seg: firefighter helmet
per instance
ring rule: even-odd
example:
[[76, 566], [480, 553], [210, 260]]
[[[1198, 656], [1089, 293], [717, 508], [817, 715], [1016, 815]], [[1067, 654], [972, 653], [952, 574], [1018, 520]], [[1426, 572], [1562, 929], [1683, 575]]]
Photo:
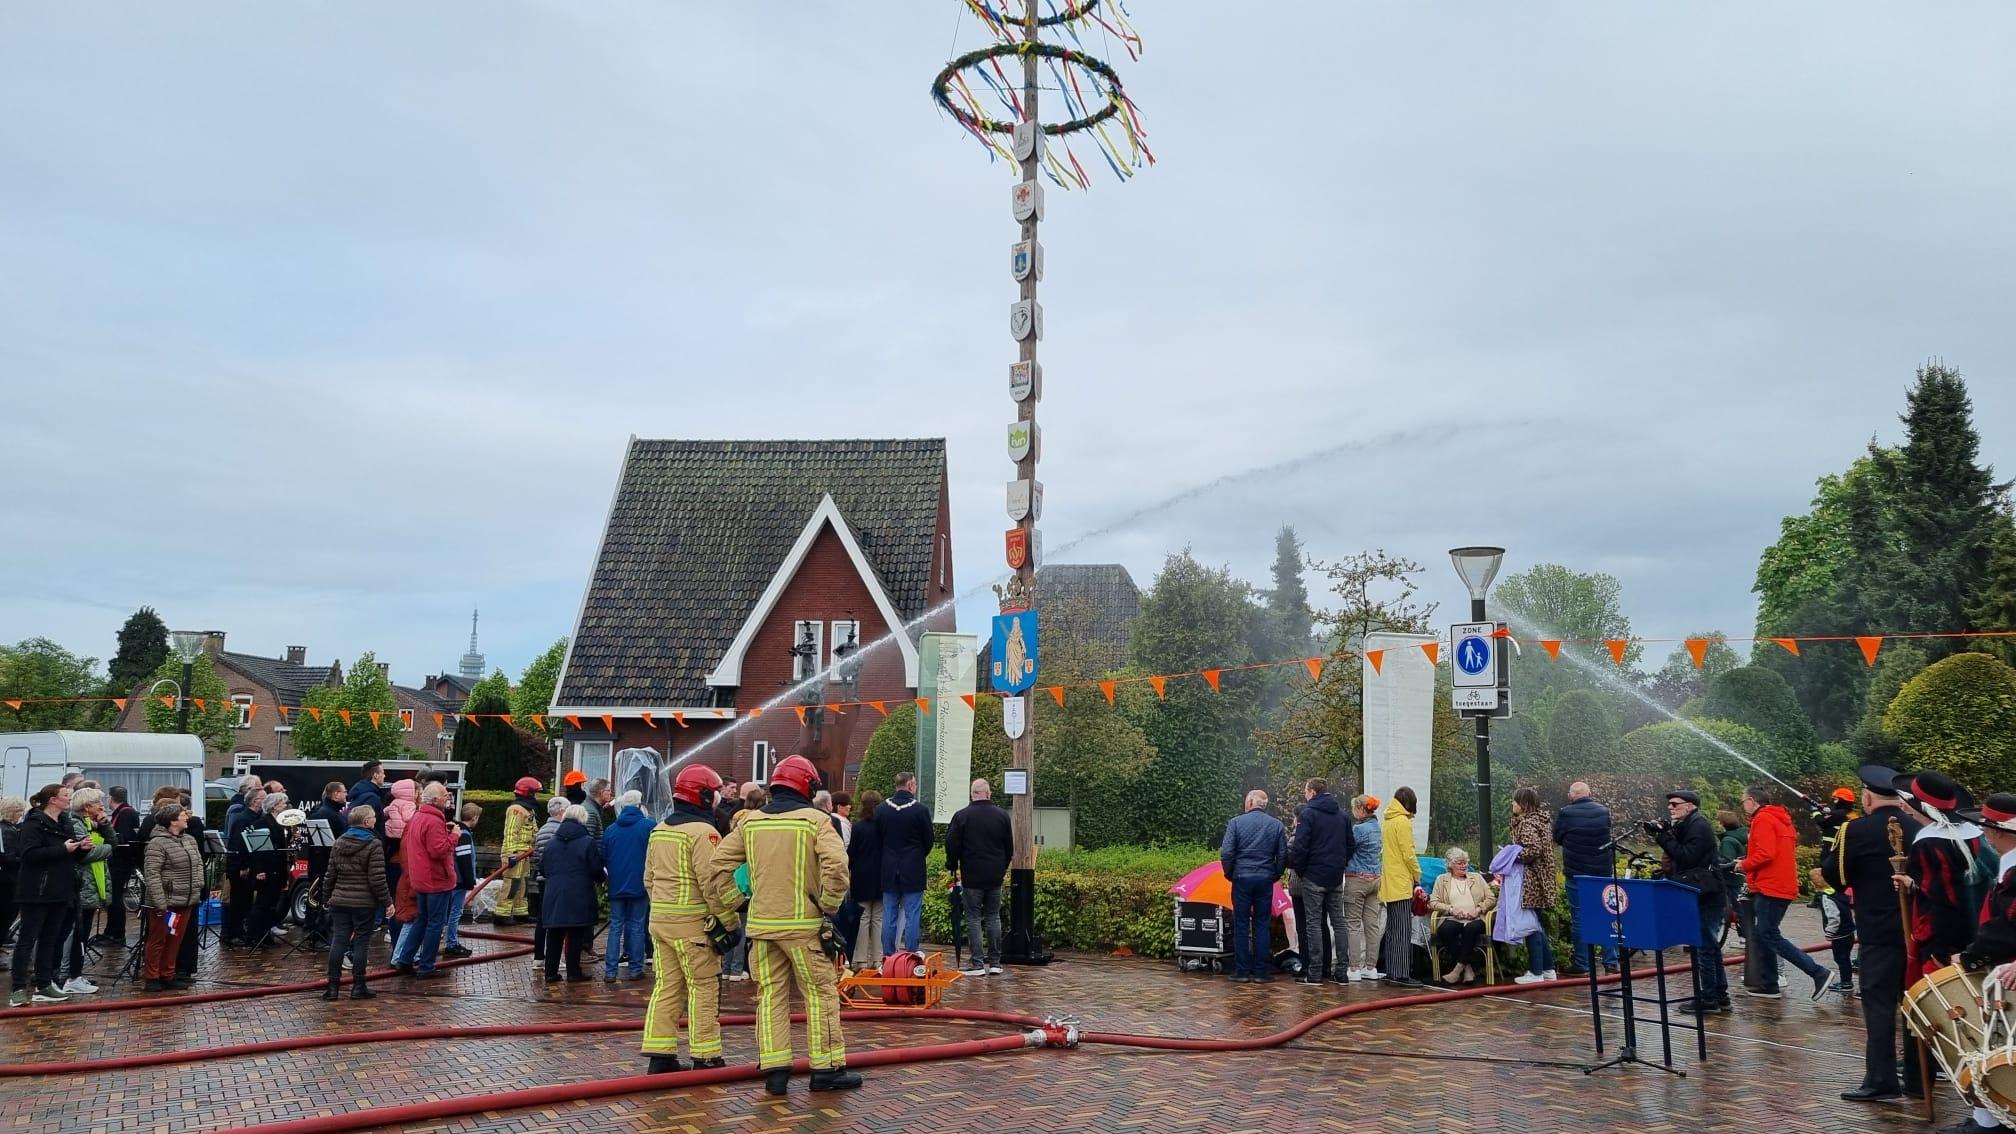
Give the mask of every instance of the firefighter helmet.
[[702, 807], [711, 806], [713, 795], [724, 785], [721, 776], [710, 767], [703, 764], [691, 764], [677, 774], [673, 786], [674, 799]]
[[809, 800], [821, 788], [821, 779], [815, 765], [802, 755], [793, 754], [779, 763], [770, 773], [769, 780], [771, 784], [794, 790]]

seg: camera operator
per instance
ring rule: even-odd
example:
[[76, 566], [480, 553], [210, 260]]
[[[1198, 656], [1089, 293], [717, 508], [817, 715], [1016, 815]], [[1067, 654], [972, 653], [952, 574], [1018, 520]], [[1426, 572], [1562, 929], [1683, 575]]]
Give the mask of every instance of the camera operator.
[[1717, 841], [1708, 819], [1700, 814], [1698, 793], [1683, 789], [1666, 793], [1667, 820], [1642, 824], [1644, 829], [1661, 847], [1667, 858], [1665, 877], [1697, 889], [1701, 940], [1692, 950], [1699, 999], [1684, 1001], [1678, 1006], [1682, 1012], [1726, 1013], [1732, 1010], [1719, 943], [1721, 925], [1725, 915], [1724, 886], [1717, 865]]

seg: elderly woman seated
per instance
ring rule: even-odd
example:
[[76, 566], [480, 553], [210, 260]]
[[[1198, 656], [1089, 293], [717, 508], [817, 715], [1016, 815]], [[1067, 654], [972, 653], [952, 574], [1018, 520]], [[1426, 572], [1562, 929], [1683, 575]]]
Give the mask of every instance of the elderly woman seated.
[[1454, 847], [1445, 852], [1447, 871], [1437, 879], [1430, 900], [1430, 908], [1439, 915], [1435, 931], [1436, 944], [1447, 951], [1455, 966], [1448, 971], [1447, 983], [1458, 985], [1474, 981], [1478, 975], [1470, 961], [1485, 938], [1488, 926], [1487, 917], [1496, 904], [1497, 895], [1484, 877], [1470, 870], [1470, 857], [1465, 849]]

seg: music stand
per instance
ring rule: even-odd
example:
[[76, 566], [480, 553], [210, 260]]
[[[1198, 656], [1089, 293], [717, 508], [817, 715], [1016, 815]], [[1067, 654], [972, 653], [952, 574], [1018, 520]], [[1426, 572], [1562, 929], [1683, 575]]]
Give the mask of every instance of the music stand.
[[311, 848], [324, 849], [334, 848], [336, 836], [332, 831], [328, 819], [309, 819], [302, 826], [306, 835], [305, 844]]
[[242, 832], [246, 853], [258, 853], [267, 852], [275, 849], [272, 842], [270, 832], [263, 827], [255, 826], [248, 826]]
[[216, 859], [224, 859], [228, 862], [227, 846], [222, 832], [206, 828], [202, 833], [202, 846], [201, 851], [205, 866], [206, 882], [203, 901], [198, 903], [196, 911], [197, 922], [190, 930], [197, 940], [196, 948], [199, 965], [204, 944], [204, 934], [209, 934], [210, 943], [222, 948], [224, 932], [222, 917], [205, 926], [202, 915], [205, 903], [214, 898], [214, 892], [208, 884], [209, 863]]

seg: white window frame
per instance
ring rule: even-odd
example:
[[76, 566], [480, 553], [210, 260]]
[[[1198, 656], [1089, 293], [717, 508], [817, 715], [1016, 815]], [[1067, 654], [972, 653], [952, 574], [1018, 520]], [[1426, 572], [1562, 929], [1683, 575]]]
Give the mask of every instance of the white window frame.
[[398, 712], [403, 724], [403, 732], [409, 733], [414, 732], [416, 711], [411, 708], [400, 708]]
[[814, 650], [810, 660], [794, 655], [793, 682], [802, 682], [818, 676], [823, 670], [825, 652], [825, 623], [817, 620], [798, 620], [793, 623], [791, 643], [793, 650], [804, 640], [806, 627], [812, 628]]
[[834, 650], [847, 640], [847, 631], [851, 627], [854, 633], [857, 654], [866, 644], [861, 638], [861, 624], [859, 620], [836, 620], [828, 623], [828, 635], [829, 649], [827, 665], [835, 668], [842, 659]]
[[[574, 769], [581, 771], [591, 779], [613, 779], [614, 740], [576, 740], [574, 750]], [[583, 765], [586, 754], [595, 748], [600, 750], [599, 758], [602, 762], [602, 769], [599, 773]]]
[[769, 741], [759, 740], [752, 743], [752, 759], [751, 782], [759, 784], [767, 784], [775, 758], [773, 745]]
[[251, 707], [254, 702], [254, 697], [249, 694], [236, 694], [231, 697], [235, 712], [234, 727], [238, 729], [247, 729], [251, 727], [250, 717]]

